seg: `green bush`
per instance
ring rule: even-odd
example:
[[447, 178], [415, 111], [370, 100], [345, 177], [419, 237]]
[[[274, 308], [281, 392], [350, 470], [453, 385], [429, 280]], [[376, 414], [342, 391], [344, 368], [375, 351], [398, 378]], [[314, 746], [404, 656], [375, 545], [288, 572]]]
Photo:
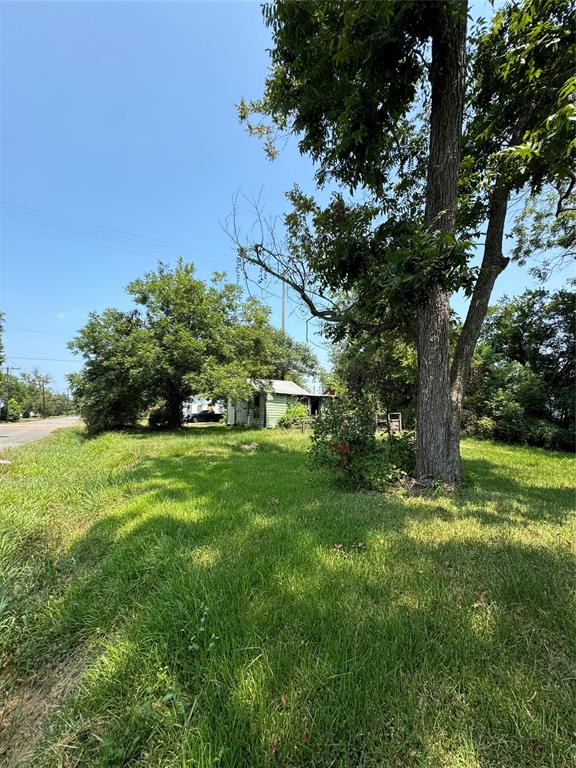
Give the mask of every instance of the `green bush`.
[[517, 404], [507, 405], [496, 418], [485, 416], [479, 417], [475, 423], [474, 430], [470, 430], [465, 433], [484, 439], [495, 439], [510, 443], [527, 444], [555, 450], [575, 451], [575, 436], [571, 430], [561, 428], [548, 419], [528, 417], [518, 409]]
[[474, 411], [464, 408], [462, 412], [461, 425], [462, 435], [471, 436], [478, 434], [478, 416]]
[[144, 410], [144, 401], [142, 396], [132, 384], [128, 376], [123, 377], [120, 371], [110, 370], [105, 377], [85, 366], [84, 370], [79, 373], [71, 374], [69, 378], [75, 403], [89, 433], [96, 434], [103, 431], [123, 429], [135, 426]]
[[527, 442], [533, 445], [541, 446], [547, 448], [553, 447], [557, 436], [558, 428], [550, 422], [544, 419], [534, 419], [527, 420], [526, 426], [527, 438]]
[[416, 435], [415, 431], [405, 430], [401, 433], [391, 435], [389, 445], [389, 457], [392, 464], [401, 469], [403, 473], [410, 475], [414, 472], [416, 463]]
[[553, 447], [559, 450], [563, 450], [573, 452], [576, 450], [576, 436], [574, 430], [562, 428], [557, 428], [555, 440], [556, 443]]
[[483, 439], [492, 439], [494, 436], [496, 427], [496, 423], [494, 419], [488, 416], [483, 416], [477, 419], [475, 431], [471, 433]]
[[[19, 401], [15, 398], [9, 398], [8, 403], [8, 418], [10, 422], [14, 422], [20, 420], [22, 413], [22, 407]], [[3, 406], [0, 410], [0, 419], [5, 421], [6, 417], [6, 408]]]
[[491, 415], [495, 422], [494, 435], [495, 438], [506, 442], [517, 443], [523, 443], [527, 441], [528, 433], [528, 426], [524, 408], [521, 404], [514, 399], [514, 394], [499, 390], [493, 397], [488, 404]]
[[302, 420], [308, 418], [309, 414], [308, 409], [304, 404], [296, 403], [289, 406], [284, 414], [277, 420], [277, 426], [284, 428], [293, 428], [300, 427], [302, 423]]
[[83, 397], [79, 402], [79, 411], [89, 433], [95, 434], [108, 430], [115, 430], [133, 427], [137, 423], [140, 413], [135, 405], [126, 401], [108, 399], [100, 401], [96, 398], [90, 397]]
[[375, 433], [374, 404], [368, 399], [354, 401], [344, 398], [337, 398], [325, 404], [313, 425], [310, 454], [313, 466], [329, 468], [350, 487], [382, 490], [391, 482], [412, 471], [414, 466], [414, 448], [413, 435], [405, 434], [391, 438], [377, 437]]
[[532, 445], [539, 446], [550, 449], [573, 451], [575, 446], [575, 438], [574, 433], [570, 430], [561, 428], [546, 419], [531, 418], [533, 419], [527, 419], [527, 442]]
[[165, 404], [157, 407], [150, 411], [148, 418], [148, 424], [151, 429], [169, 429], [172, 425], [169, 411]]

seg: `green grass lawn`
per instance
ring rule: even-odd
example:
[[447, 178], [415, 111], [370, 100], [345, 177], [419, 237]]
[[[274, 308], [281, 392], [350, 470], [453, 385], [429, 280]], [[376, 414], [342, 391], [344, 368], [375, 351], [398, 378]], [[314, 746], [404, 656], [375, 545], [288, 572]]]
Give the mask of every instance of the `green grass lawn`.
[[[43, 441], [8, 453], [13, 464], [0, 466], [0, 623], [4, 706], [1, 759], [32, 766], [131, 766], [256, 768], [260, 766], [503, 768], [576, 765], [576, 713], [575, 538], [573, 526], [575, 459], [567, 455], [473, 441], [463, 443], [465, 486], [456, 496], [349, 493], [334, 487], [326, 476], [307, 468], [305, 436], [278, 431], [243, 432], [211, 427], [161, 435], [144, 431], [85, 440], [80, 430], [61, 430]], [[246, 452], [240, 445], [253, 442], [258, 449]]]

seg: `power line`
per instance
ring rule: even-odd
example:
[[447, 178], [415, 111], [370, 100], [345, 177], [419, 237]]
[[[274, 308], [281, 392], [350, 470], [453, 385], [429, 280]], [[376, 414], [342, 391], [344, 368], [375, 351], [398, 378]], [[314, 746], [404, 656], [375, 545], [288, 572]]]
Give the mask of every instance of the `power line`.
[[22, 332], [38, 333], [39, 334], [57, 336], [61, 337], [68, 338], [69, 334], [60, 333], [56, 332], [52, 332], [38, 329], [23, 328], [11, 326], [5, 326], [5, 329], [8, 330]]
[[55, 236], [59, 236], [64, 239], [81, 238], [77, 241], [86, 244], [104, 244], [115, 247], [146, 252], [152, 255], [162, 252], [166, 254], [177, 253], [192, 259], [228, 260], [230, 256], [170, 241], [132, 233], [126, 231], [67, 217], [41, 210], [4, 202], [0, 212], [5, 218], [12, 219], [12, 223], [6, 220], [5, 224], [17, 229]]
[[50, 358], [23, 356], [18, 356], [8, 355], [7, 357], [11, 359], [18, 360], [32, 360], [56, 362], [62, 362], [79, 363], [81, 360], [69, 358], [69, 359]]
[[205, 249], [201, 249], [179, 243], [137, 234], [114, 228], [64, 216], [37, 209], [19, 205], [5, 201], [2, 205], [25, 212], [34, 217], [42, 219], [55, 220], [61, 222], [67, 222], [74, 226], [80, 225], [98, 231], [105, 231], [115, 235], [119, 235], [134, 239], [139, 239], [148, 242], [152, 242], [158, 245], [193, 251], [217, 257], [222, 255]]
[[[216, 266], [213, 260], [218, 260], [223, 267], [230, 266], [231, 255], [224, 255], [169, 241], [131, 233], [125, 231], [80, 220], [4, 201], [4, 208], [0, 207], [0, 214], [5, 218], [4, 225], [17, 230], [54, 237], [84, 245], [95, 247], [103, 246], [119, 252], [134, 251], [156, 261], [168, 257], [183, 256], [193, 261]], [[279, 300], [283, 298], [262, 285], [258, 285], [260, 292]]]
[[79, 237], [72, 237], [65, 233], [47, 230], [42, 230], [31, 227], [25, 227], [6, 221], [3, 225], [20, 231], [30, 232], [34, 234], [55, 237], [72, 242], [99, 248], [104, 247], [123, 253], [128, 251], [132, 251], [156, 261], [161, 261], [167, 258], [173, 258], [177, 256], [182, 256], [193, 261], [197, 264], [202, 263], [208, 264], [212, 267], [220, 266], [225, 267], [230, 265], [224, 263], [226, 257], [223, 256], [219, 257], [222, 261], [222, 265], [215, 265], [212, 259], [195, 255], [179, 253], [166, 253], [165, 251], [149, 252], [135, 246], [130, 246], [119, 243], [112, 242], [83, 239]]
[[114, 235], [95, 229], [91, 229], [84, 226], [71, 225], [63, 221], [56, 220], [46, 220], [35, 216], [7, 210], [0, 210], [4, 217], [15, 220], [18, 224], [42, 228], [38, 231], [47, 230], [51, 232], [62, 233], [93, 240], [145, 251], [157, 251], [170, 252], [176, 250], [180, 252], [190, 250], [185, 247], [177, 248], [156, 243], [139, 236], [127, 237], [120, 235]]

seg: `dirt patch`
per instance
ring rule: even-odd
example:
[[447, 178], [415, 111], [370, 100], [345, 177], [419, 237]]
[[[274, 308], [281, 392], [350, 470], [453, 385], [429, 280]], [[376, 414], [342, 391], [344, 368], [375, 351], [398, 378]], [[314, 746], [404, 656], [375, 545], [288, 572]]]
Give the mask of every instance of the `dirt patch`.
[[22, 685], [12, 691], [0, 709], [0, 763], [8, 768], [14, 768], [25, 765], [30, 758], [42, 735], [46, 719], [61, 706], [74, 691], [89, 661], [86, 655], [76, 654], [66, 658], [57, 665], [47, 670], [40, 678], [29, 685]]

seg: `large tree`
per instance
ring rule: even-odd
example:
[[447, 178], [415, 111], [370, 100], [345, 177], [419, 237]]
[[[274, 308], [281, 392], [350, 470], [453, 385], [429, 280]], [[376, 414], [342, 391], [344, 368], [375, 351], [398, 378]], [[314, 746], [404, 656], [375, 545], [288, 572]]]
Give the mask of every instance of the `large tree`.
[[52, 394], [48, 388], [50, 383], [50, 377], [41, 373], [38, 368], [33, 368], [32, 372], [22, 372], [19, 377], [25, 386], [26, 396], [21, 402], [23, 413], [27, 416], [30, 412], [39, 413], [44, 417], [48, 415], [49, 411], [49, 401]]
[[561, 290], [551, 293], [543, 289], [525, 291], [521, 296], [511, 299], [505, 298], [489, 311], [481, 336], [482, 342], [493, 351], [496, 357], [517, 363], [533, 371], [540, 381], [545, 395], [543, 411], [551, 419], [566, 429], [573, 429], [575, 417], [574, 384], [576, 377], [576, 295], [573, 291]]
[[[418, 353], [417, 421], [417, 476], [438, 477], [452, 483], [460, 479], [459, 439], [462, 402], [470, 364], [495, 279], [507, 263], [502, 250], [508, 200], [516, 191], [556, 183], [563, 202], [572, 195], [573, 102], [574, 81], [570, 55], [574, 9], [568, 1], [527, 0], [521, 7], [511, 4], [496, 14], [490, 27], [476, 36], [471, 65], [466, 68], [466, 2], [294, 2], [279, 0], [265, 8], [265, 18], [273, 33], [272, 66], [261, 101], [240, 104], [240, 114], [253, 132], [266, 137], [270, 151], [277, 132], [294, 132], [300, 136], [300, 148], [318, 163], [320, 183], [330, 176], [353, 190], [360, 187], [373, 198], [369, 206], [346, 204], [340, 195], [324, 210], [297, 190], [290, 195], [295, 209], [286, 217], [287, 249], [282, 251], [273, 237], [239, 243], [242, 258], [285, 280], [319, 319], [339, 323], [358, 324], [376, 335], [399, 324], [412, 330]], [[454, 354], [450, 356], [449, 303], [451, 293], [463, 287], [472, 299]], [[470, 267], [471, 249], [466, 239], [485, 222], [487, 230], [482, 263], [477, 273]], [[462, 129], [466, 85], [469, 99], [466, 127]], [[251, 122], [255, 113], [265, 117], [261, 123]]]
[[128, 284], [127, 291], [136, 303], [136, 309], [126, 312], [114, 309], [92, 314], [70, 347], [85, 358], [83, 371], [70, 377], [76, 401], [88, 425], [95, 431], [132, 425], [146, 408], [157, 405], [161, 411], [161, 420], [166, 426], [177, 427], [182, 423], [182, 402], [196, 394], [204, 394], [214, 398], [240, 398], [252, 394], [249, 379], [278, 377], [286, 374], [297, 376], [313, 374], [317, 367], [317, 361], [305, 345], [299, 344], [269, 325], [270, 309], [254, 298], [244, 299], [242, 289], [217, 275], [210, 285], [195, 277], [193, 265], [180, 262], [172, 269], [163, 265]]

